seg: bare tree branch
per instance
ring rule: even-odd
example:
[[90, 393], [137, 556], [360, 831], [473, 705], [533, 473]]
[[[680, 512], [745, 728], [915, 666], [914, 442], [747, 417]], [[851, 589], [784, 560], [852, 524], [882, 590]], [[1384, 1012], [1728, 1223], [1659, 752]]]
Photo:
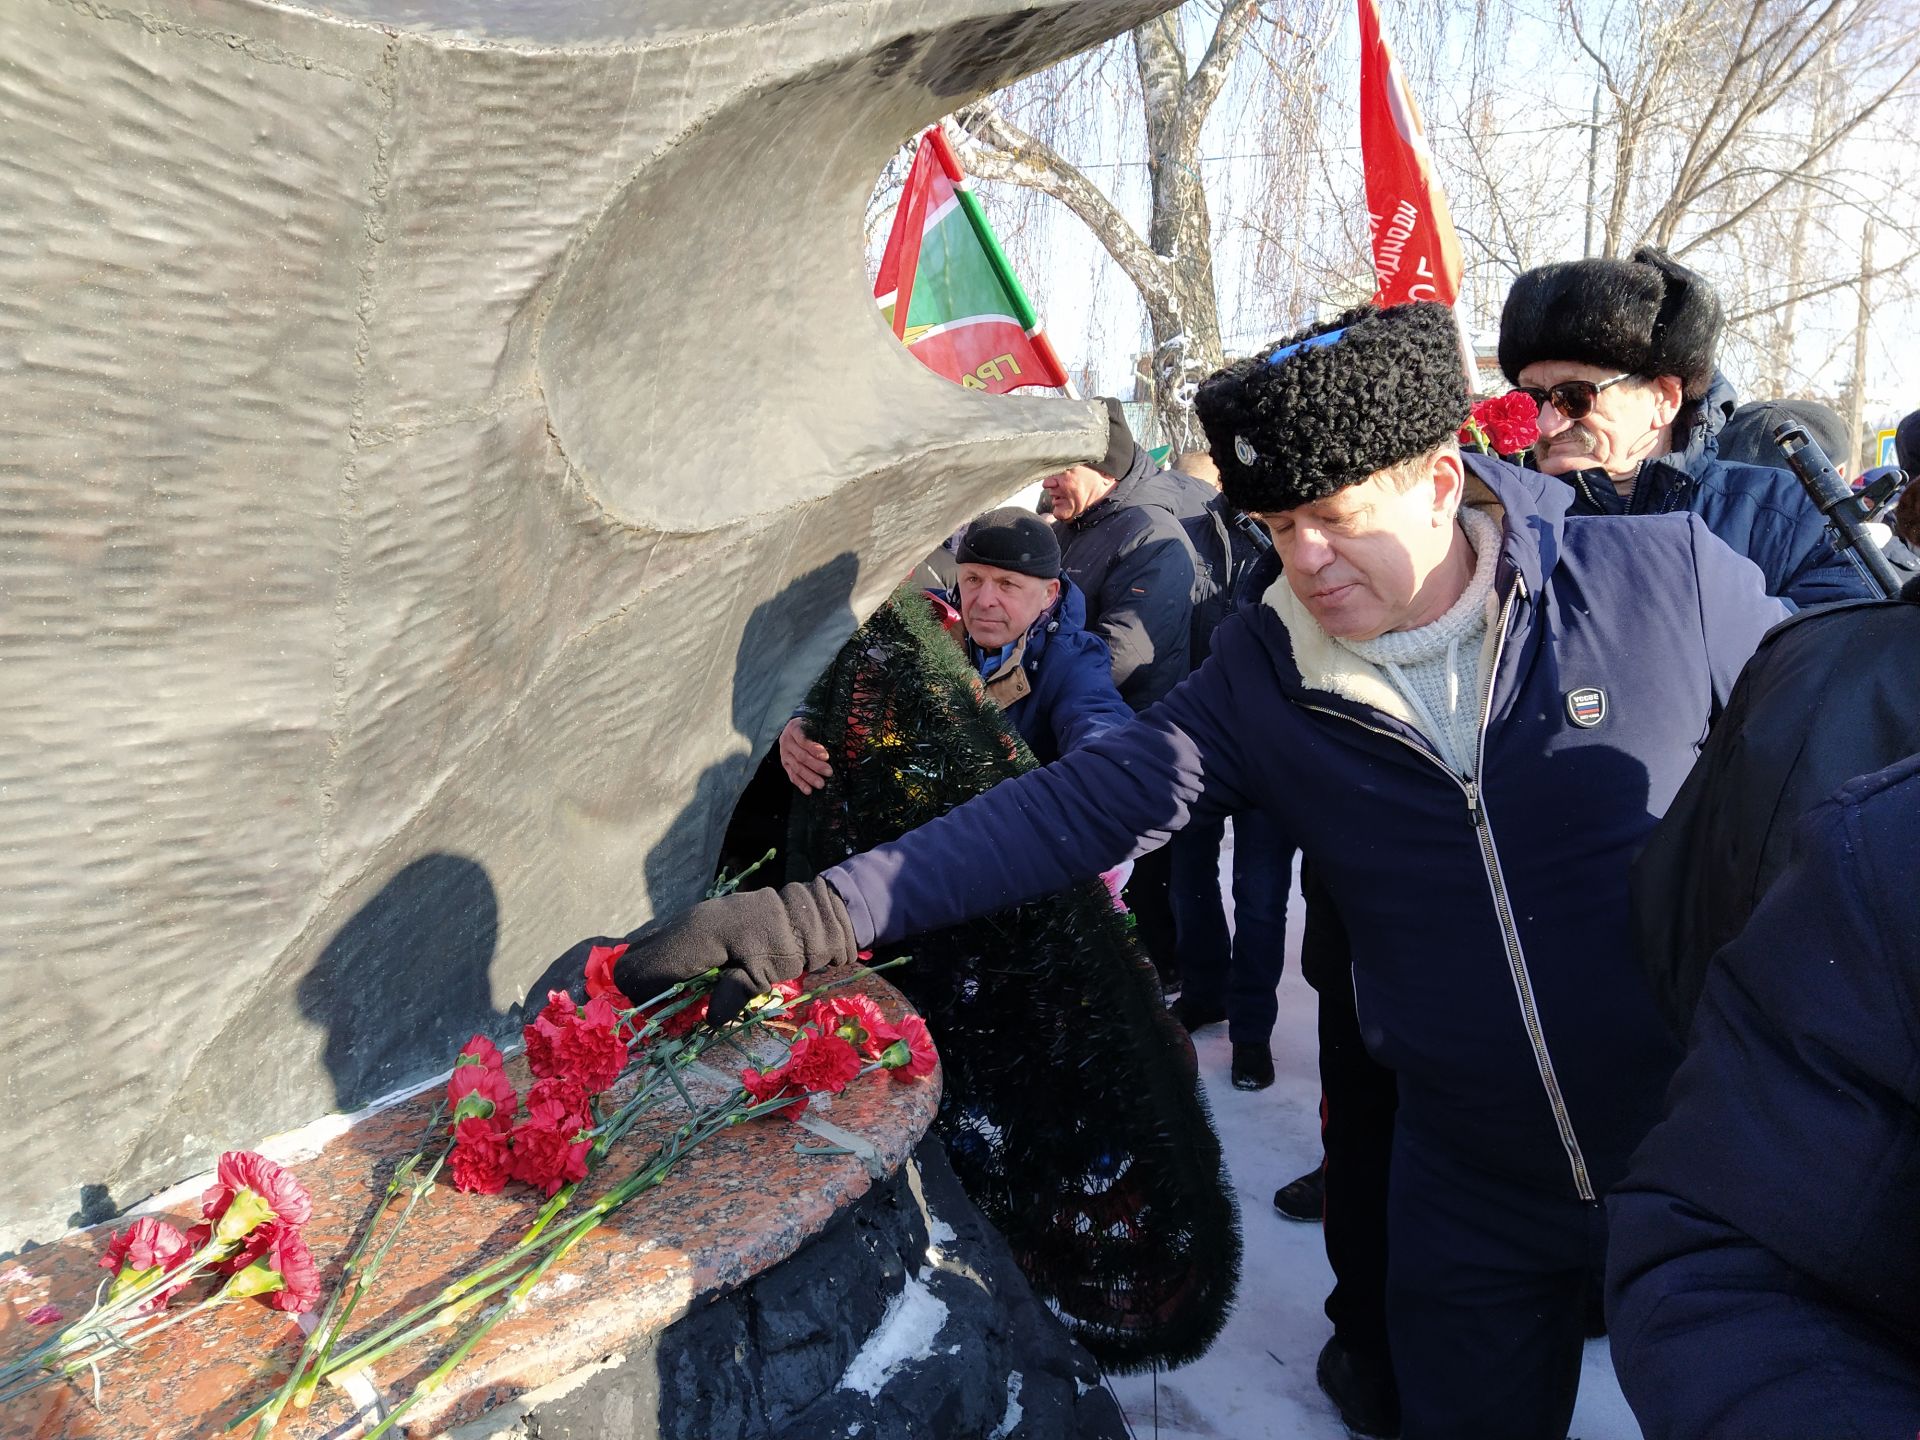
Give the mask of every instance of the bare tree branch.
[[1178, 308], [1177, 292], [1167, 263], [1153, 252], [1112, 202], [1077, 169], [1049, 146], [1015, 126], [988, 101], [980, 101], [956, 113], [966, 169], [975, 177], [1004, 181], [1038, 190], [1065, 205], [1093, 232], [1148, 303]]
[[1231, 0], [1223, 8], [1208, 48], [1185, 87], [1185, 109], [1196, 140], [1200, 129], [1218, 97], [1259, 13], [1258, 0]]

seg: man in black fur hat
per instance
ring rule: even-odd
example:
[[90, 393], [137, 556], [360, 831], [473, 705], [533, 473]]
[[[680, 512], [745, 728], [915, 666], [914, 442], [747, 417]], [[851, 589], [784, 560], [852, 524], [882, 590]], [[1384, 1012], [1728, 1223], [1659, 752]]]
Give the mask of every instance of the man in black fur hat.
[[1256, 809], [1305, 854], [1347, 927], [1364, 1044], [1400, 1078], [1390, 1208], [1389, 1328], [1406, 1440], [1538, 1440], [1565, 1435], [1579, 1376], [1585, 1304], [1606, 1255], [1604, 1196], [1655, 1119], [1680, 1050], [1663, 1026], [1630, 945], [1627, 863], [1681, 784], [1741, 667], [1784, 608], [1764, 595], [1759, 573], [1684, 513], [1635, 524], [1568, 516], [1570, 489], [1456, 445], [1468, 407], [1451, 312], [1435, 304], [1363, 307], [1219, 372], [1197, 401], [1228, 500], [1270, 528], [1283, 577], [1217, 627], [1208, 663], [1129, 724], [802, 884], [708, 900], [629, 949], [614, 979], [634, 996], [721, 966], [709, 1013], [722, 1020], [776, 980], [1048, 894], [1158, 845], [1191, 822]]
[[1736, 407], [1732, 388], [1714, 367], [1723, 313], [1707, 282], [1654, 247], [1643, 246], [1629, 260], [1591, 259], [1546, 265], [1521, 274], [1503, 308], [1498, 354], [1505, 377], [1540, 406], [1540, 434], [1533, 453], [1539, 469], [1568, 483], [1577, 495], [1572, 514], [1645, 515], [1692, 510], [1721, 539], [1760, 567], [1771, 593], [1798, 605], [1868, 596], [1866, 583], [1826, 538], [1824, 521], [1789, 470], [1731, 463], [1718, 454], [1718, 436]]

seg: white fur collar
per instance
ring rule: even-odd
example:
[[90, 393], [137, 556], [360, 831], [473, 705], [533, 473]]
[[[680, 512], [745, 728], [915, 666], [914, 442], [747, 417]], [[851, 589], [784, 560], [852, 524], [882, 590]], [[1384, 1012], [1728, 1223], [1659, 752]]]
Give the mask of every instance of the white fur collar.
[[[1289, 633], [1294, 659], [1303, 685], [1370, 707], [1417, 730], [1422, 728], [1410, 705], [1380, 669], [1331, 639], [1296, 596], [1283, 575], [1268, 587], [1263, 603], [1274, 611]], [[1489, 514], [1504, 529], [1504, 509], [1486, 484], [1469, 475], [1465, 502]], [[1479, 664], [1482, 683], [1496, 642], [1496, 623], [1490, 622]]]

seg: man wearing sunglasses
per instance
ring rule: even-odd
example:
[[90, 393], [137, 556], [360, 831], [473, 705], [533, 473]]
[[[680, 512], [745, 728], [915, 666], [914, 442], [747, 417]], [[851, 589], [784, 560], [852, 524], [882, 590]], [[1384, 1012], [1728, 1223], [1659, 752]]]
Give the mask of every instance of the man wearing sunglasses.
[[1867, 597], [1866, 584], [1826, 538], [1824, 521], [1789, 470], [1723, 461], [1717, 453], [1717, 436], [1736, 406], [1732, 388], [1714, 367], [1722, 316], [1718, 300], [1703, 279], [1653, 247], [1641, 247], [1630, 260], [1592, 259], [1541, 266], [1518, 277], [1503, 309], [1498, 355], [1504, 374], [1540, 408], [1540, 435], [1533, 452], [1540, 471], [1564, 480], [1575, 491], [1574, 515], [1646, 515], [1692, 510], [1719, 538], [1760, 567], [1771, 594], [1799, 605]]

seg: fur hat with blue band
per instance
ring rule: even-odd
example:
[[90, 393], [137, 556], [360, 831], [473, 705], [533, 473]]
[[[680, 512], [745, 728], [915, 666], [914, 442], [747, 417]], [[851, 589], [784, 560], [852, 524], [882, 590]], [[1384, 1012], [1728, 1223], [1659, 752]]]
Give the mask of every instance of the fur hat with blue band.
[[1194, 401], [1229, 503], [1248, 513], [1275, 513], [1325, 498], [1388, 467], [1428, 452], [1455, 433], [1468, 416], [1469, 406], [1456, 323], [1450, 308], [1427, 301], [1380, 309], [1371, 305], [1356, 308], [1219, 370], [1201, 386]]

